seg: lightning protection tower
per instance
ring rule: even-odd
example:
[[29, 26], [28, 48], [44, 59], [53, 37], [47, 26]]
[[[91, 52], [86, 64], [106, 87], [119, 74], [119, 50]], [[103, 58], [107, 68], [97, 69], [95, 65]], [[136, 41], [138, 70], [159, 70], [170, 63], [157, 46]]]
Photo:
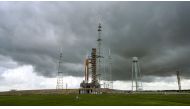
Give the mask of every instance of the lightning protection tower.
[[62, 56], [63, 58], [62, 53], [60, 53], [60, 55], [58, 65], [58, 69], [57, 78], [57, 82], [56, 89], [63, 89], [63, 72], [61, 71], [62, 61]]
[[98, 64], [97, 69], [97, 75], [99, 76], [99, 80], [98, 80], [100, 83], [100, 76], [102, 72], [101, 71], [101, 60], [103, 57], [101, 51], [101, 47], [102, 43], [101, 34], [102, 28], [101, 23], [99, 23], [98, 28], [98, 33], [97, 46], [97, 50], [98, 48], [97, 53], [97, 66]]
[[109, 48], [109, 53], [108, 57], [109, 63], [109, 71], [110, 79], [109, 77], [110, 84], [110, 88], [113, 89], [113, 85], [112, 74], [112, 63], [111, 52]]
[[180, 72], [178, 71], [176, 71], [177, 75], [177, 78], [179, 91], [181, 91], [181, 83]]
[[134, 87], [135, 87], [135, 90], [138, 91], [142, 90], [142, 88], [141, 75], [140, 68], [138, 60], [138, 57], [133, 57], [132, 60], [132, 92]]

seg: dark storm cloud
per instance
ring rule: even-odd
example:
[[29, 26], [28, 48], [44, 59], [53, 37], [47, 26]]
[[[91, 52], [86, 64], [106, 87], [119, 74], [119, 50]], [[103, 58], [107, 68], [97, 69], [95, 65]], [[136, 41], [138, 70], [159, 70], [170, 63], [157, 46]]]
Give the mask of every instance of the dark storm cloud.
[[0, 5], [0, 13], [1, 17], [0, 24], [0, 54], [11, 58], [20, 64], [32, 64], [40, 75], [49, 76], [56, 76], [57, 62], [60, 48], [63, 48], [64, 73], [69, 75], [78, 76], [83, 76], [83, 60], [86, 55], [90, 51], [92, 47], [96, 47], [97, 29], [98, 17], [101, 16], [103, 28], [103, 44], [105, 48], [110, 48], [112, 52], [113, 64], [113, 78], [116, 80], [129, 80], [131, 76], [131, 57], [135, 56], [139, 57], [142, 70], [144, 76], [170, 76], [175, 74], [176, 69], [180, 69], [185, 77], [189, 77], [190, 71], [189, 67], [190, 63], [189, 59], [190, 47], [189, 43], [190, 39], [188, 29], [190, 25], [189, 18], [190, 20], [190, 2], [15, 2], [2, 2]]
[[187, 30], [190, 25], [188, 19], [190, 15], [188, 12], [190, 9], [190, 5], [187, 1], [186, 3], [178, 2], [135, 2], [127, 4], [121, 4], [116, 6], [109, 11], [112, 12], [112, 16], [116, 16], [116, 18], [110, 17], [105, 21], [111, 31], [107, 35], [111, 37], [106, 41], [106, 45], [110, 46], [115, 54], [121, 56], [120, 60], [116, 58], [114, 59], [115, 61], [114, 76], [118, 79], [132, 78], [129, 72], [131, 72], [131, 57], [135, 56], [139, 56], [143, 75], [166, 76], [174, 75], [176, 70], [179, 69], [182, 71], [184, 76], [189, 77], [189, 67], [190, 61], [188, 60], [190, 51], [189, 48], [189, 43], [190, 39], [189, 36], [190, 32]]

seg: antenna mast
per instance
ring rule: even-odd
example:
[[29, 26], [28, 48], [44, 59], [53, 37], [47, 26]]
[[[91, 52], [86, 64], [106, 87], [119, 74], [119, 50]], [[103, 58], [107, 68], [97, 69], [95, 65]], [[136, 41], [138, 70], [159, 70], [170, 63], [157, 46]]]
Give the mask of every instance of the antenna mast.
[[57, 80], [56, 90], [57, 89], [63, 89], [63, 72], [61, 71], [62, 59], [62, 51], [60, 54], [58, 66]]

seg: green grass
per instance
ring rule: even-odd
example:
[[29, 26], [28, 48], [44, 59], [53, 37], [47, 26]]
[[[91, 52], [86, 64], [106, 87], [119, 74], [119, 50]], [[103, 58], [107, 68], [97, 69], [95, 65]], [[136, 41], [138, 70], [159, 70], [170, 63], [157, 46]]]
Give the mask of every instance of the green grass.
[[96, 95], [85, 94], [81, 95], [77, 95], [79, 96], [79, 100], [76, 100], [76, 95], [22, 95], [4, 96], [0, 96], [0, 105], [9, 106], [42, 106], [40, 105], [47, 106], [94, 106], [147, 106], [151, 105], [158, 106], [178, 106], [183, 105], [181, 106], [186, 106], [190, 105], [190, 95], [180, 94], [182, 95], [176, 95], [172, 94], [168, 95], [156, 94], [108, 94]]

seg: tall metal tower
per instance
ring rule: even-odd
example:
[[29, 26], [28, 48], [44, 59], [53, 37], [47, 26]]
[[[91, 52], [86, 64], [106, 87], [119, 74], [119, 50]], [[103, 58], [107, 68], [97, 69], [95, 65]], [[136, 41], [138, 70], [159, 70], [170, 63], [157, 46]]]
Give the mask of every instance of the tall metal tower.
[[110, 89], [113, 89], [113, 85], [112, 74], [112, 63], [111, 52], [109, 48], [108, 61], [109, 59], [109, 72], [110, 78], [109, 79], [110, 85]]
[[99, 23], [98, 28], [98, 33], [97, 46], [98, 50], [97, 51], [97, 66], [98, 64], [97, 69], [97, 73], [98, 71], [97, 75], [99, 76], [99, 80], [98, 80], [100, 83], [100, 76], [102, 72], [101, 71], [101, 58], [103, 58], [101, 51], [101, 47], [102, 43], [101, 34], [102, 28], [101, 23]]
[[[102, 80], [105, 80], [101, 82], [103, 82], [102, 85], [103, 83], [103, 88], [108, 88], [109, 82], [108, 84], [109, 79], [107, 75], [108, 72], [107, 69], [108, 71], [107, 66], [108, 64], [106, 58], [105, 58], [101, 60], [102, 70], [101, 71], [102, 75], [101, 76]], [[106, 54], [105, 50], [102, 49], [102, 55], [104, 56]]]
[[96, 48], [92, 48], [91, 59], [91, 63], [92, 77], [92, 83], [96, 85], [98, 83], [97, 79], [96, 68]]
[[142, 88], [141, 75], [140, 68], [138, 60], [138, 57], [133, 57], [132, 60], [132, 92], [134, 87], [135, 87], [136, 91], [138, 91], [142, 90]]
[[62, 61], [62, 56], [63, 58], [62, 53], [60, 53], [59, 61], [58, 66], [57, 80], [56, 90], [57, 89], [63, 89], [63, 72], [61, 71]]
[[180, 74], [179, 70], [176, 71], [177, 75], [177, 77], [179, 92], [181, 89], [181, 81]]

